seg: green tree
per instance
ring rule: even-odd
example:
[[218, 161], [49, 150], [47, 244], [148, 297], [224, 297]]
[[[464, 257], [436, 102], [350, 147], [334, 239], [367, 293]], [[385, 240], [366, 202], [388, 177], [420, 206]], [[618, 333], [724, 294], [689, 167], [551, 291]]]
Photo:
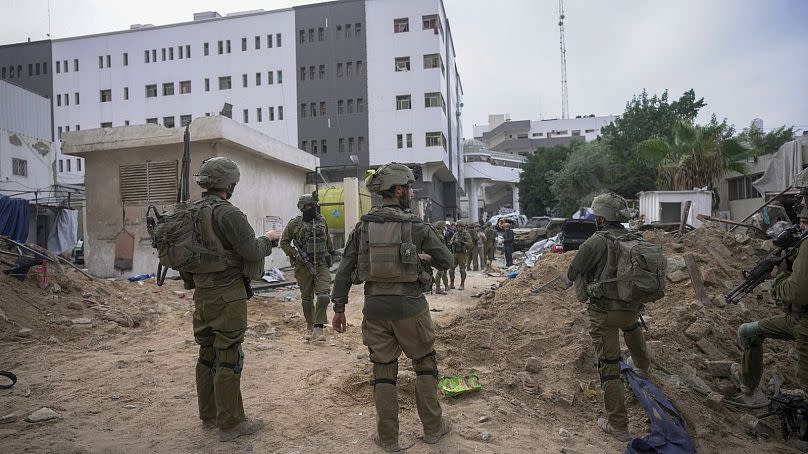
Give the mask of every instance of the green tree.
[[567, 216], [582, 206], [588, 206], [595, 195], [605, 191], [606, 186], [605, 181], [609, 171], [608, 146], [604, 141], [595, 141], [576, 146], [560, 170], [556, 172], [548, 172], [548, 179], [551, 184], [551, 191], [558, 205], [562, 216]]
[[520, 198], [520, 208], [527, 217], [545, 215], [558, 204], [550, 189], [551, 184], [548, 178], [548, 174], [560, 170], [569, 155], [578, 142], [574, 142], [566, 147], [562, 145], [545, 148], [538, 148], [527, 160], [523, 165], [518, 185]]
[[788, 127], [782, 126], [767, 133], [752, 122], [748, 128], [744, 128], [742, 132], [737, 136], [737, 140], [749, 148], [755, 157], [776, 152], [783, 144], [794, 139], [795, 134], [794, 127]]

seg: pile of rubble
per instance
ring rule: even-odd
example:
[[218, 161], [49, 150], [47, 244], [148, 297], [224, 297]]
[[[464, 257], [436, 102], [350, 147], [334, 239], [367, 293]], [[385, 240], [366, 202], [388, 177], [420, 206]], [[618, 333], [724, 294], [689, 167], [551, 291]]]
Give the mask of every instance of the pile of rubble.
[[[772, 302], [770, 284], [761, 285], [738, 305], [726, 305], [723, 295], [742, 281], [741, 270], [747, 269], [772, 249], [772, 243], [710, 227], [693, 230], [679, 241], [670, 233], [647, 231], [645, 238], [661, 246], [669, 260], [667, 292], [664, 298], [646, 306], [644, 318], [648, 328], [646, 335], [655, 364], [654, 381], [680, 409], [696, 447], [705, 452], [773, 449], [774, 444], [785, 450], [773, 428], [780, 427], [776, 419], [759, 420], [750, 414], [758, 415], [763, 412], [724, 406], [722, 399], [736, 392], [728, 377], [730, 362], [740, 360], [742, 353], [736, 338], [737, 327], [742, 323], [781, 314]], [[568, 430], [593, 424], [601, 407], [597, 400], [599, 384], [594, 353], [587, 330], [586, 306], [575, 299], [574, 289], [565, 289], [558, 276], [564, 276], [575, 252], [542, 255], [533, 267], [502, 283], [498, 289], [483, 295], [478, 305], [440, 331], [439, 352], [444, 373], [459, 373], [472, 369], [477, 370], [487, 392], [501, 394], [517, 401], [536, 418], [568, 421]], [[764, 351], [765, 369], [762, 386], [775, 376], [787, 388], [797, 388], [795, 369], [796, 357], [792, 342], [768, 341]], [[647, 430], [647, 422], [639, 406], [633, 403], [629, 408], [632, 433], [641, 434]]]

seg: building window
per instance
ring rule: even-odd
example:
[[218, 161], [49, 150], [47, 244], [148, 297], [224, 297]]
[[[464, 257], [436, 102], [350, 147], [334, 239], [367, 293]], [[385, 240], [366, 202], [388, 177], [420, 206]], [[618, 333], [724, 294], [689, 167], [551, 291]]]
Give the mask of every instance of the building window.
[[307, 106], [305, 103], [301, 103], [300, 108], [300, 117], [302, 118], [306, 118], [307, 114]]
[[69, 106], [70, 104], [69, 98], [70, 100], [69, 94], [65, 93], [64, 96], [65, 106]]
[[309, 69], [309, 80], [314, 80], [315, 78], [315, 66], [310, 66]]
[[273, 46], [272, 34], [267, 34], [267, 48], [272, 48]]
[[406, 136], [406, 143], [407, 148], [412, 148], [412, 135], [411, 133], [407, 133]]
[[149, 50], [145, 50], [144, 53], [144, 62], [148, 64], [150, 61], [150, 54]]
[[218, 54], [223, 54], [224, 50], [224, 42], [221, 40], [220, 39], [217, 43]]
[[147, 124], [158, 124], [158, 119], [156, 118], [147, 118], [146, 121]]
[[276, 46], [278, 47], [282, 47], [282, 35], [281, 33], [277, 33], [276, 36]]
[[348, 99], [347, 102], [347, 113], [350, 114], [354, 113], [354, 100], [352, 99]]
[[345, 114], [344, 113], [344, 101], [342, 100], [338, 100], [337, 103], [337, 115]]
[[[56, 66], [55, 64], [56, 69], [56, 73], [60, 73], [61, 71], [61, 66], [60, 61], [56, 61]], [[2, 69], [2, 78], [5, 79], [6, 75], [6, 69], [4, 66]]]
[[363, 73], [363, 62], [364, 61], [360, 60], [356, 62], [356, 74], [357, 76], [361, 76]]
[[191, 89], [191, 81], [180, 81], [179, 84], [180, 90], [180, 94], [188, 94], [192, 92]]
[[161, 59], [162, 61], [166, 61], [166, 48], [162, 48], [161, 51]]
[[283, 120], [284, 119], [283, 112], [283, 106], [278, 106], [278, 118], [279, 120]]
[[260, 49], [261, 37], [259, 36], [255, 36], [254, 39], [254, 49], [256, 50]]
[[441, 146], [446, 147], [445, 142], [444, 136], [442, 132], [428, 132], [425, 134], [426, 140], [426, 147], [437, 146]]
[[98, 59], [98, 65], [99, 69], [105, 68], [104, 67], [104, 61], [103, 56], [99, 56]]
[[319, 79], [321, 79], [321, 80], [325, 78], [325, 65], [319, 65]]
[[410, 57], [398, 57], [396, 58], [395, 59], [395, 71], [397, 72], [408, 71], [410, 70]]
[[301, 43], [305, 43], [305, 30], [301, 29], [300, 31], [299, 29], [299, 42]]
[[[100, 125], [101, 128], [112, 128], [112, 122], [102, 122]], [[69, 168], [69, 160], [68, 162], [68, 170]]]
[[300, 79], [301, 81], [305, 81], [306, 73], [306, 68], [304, 67], [300, 67], [299, 70]]
[[[80, 67], [79, 65], [79, 61], [78, 59], [74, 59], [73, 63], [74, 69], [74, 71], [78, 72]], [[64, 65], [64, 69], [66, 73], [68, 70], [67, 60], [65, 60]]]
[[174, 58], [174, 50], [173, 45], [172, 47], [168, 48], [169, 58], [169, 60], [173, 60]]
[[408, 32], [409, 30], [409, 22], [408, 18], [401, 18], [397, 19], [394, 19], [394, 33], [399, 33]]
[[175, 117], [173, 116], [169, 116], [167, 117], [163, 117], [163, 126], [167, 128], [171, 128], [175, 127]]
[[209, 54], [209, 44], [210, 43], [207, 42], [203, 43], [203, 54], [204, 56], [208, 56]]
[[27, 177], [27, 160], [15, 158], [12, 158], [12, 174], [18, 176]]
[[360, 23], [355, 23], [354, 28], [356, 38], [357, 37], [359, 37], [361, 33], [362, 28], [362, 24]]
[[204, 81], [204, 88], [206, 92], [210, 90], [210, 83], [209, 78], [205, 78]]
[[243, 123], [249, 123], [249, 110], [247, 109], [243, 109]]
[[123, 53], [123, 66], [128, 66], [128, 53]]
[[109, 102], [112, 100], [111, 89], [107, 89], [103, 90], [100, 90], [100, 102]]
[[337, 40], [341, 39], [342, 33], [342, 25], [337, 25], [336, 28], [336, 32], [335, 36]]
[[247, 49], [247, 39], [248, 38], [244, 37], [241, 39], [242, 51], [246, 51]]
[[423, 63], [424, 69], [430, 69], [434, 68], [443, 67], [441, 56], [438, 54], [425, 54], [423, 58], [425, 63]]
[[60, 125], [58, 128], [58, 136], [57, 136], [60, 140], [62, 136], [63, 129]]
[[[441, 92], [432, 92], [430, 93], [425, 93], [425, 108], [436, 107], [443, 107], [445, 111], [445, 103]], [[527, 138], [526, 134], [524, 138]]]
[[191, 46], [189, 45], [185, 45], [185, 58], [191, 58]]
[[260, 107], [258, 108], [256, 108], [256, 121], [258, 122], [262, 122], [262, 108]]
[[318, 144], [317, 140], [312, 140], [311, 143], [311, 150], [312, 154], [317, 154], [318, 150]]
[[321, 101], [319, 105], [319, 115], [322, 116], [326, 115], [327, 113], [327, 108], [326, 103], [325, 101]]
[[243, 74], [242, 77], [242, 82], [244, 88], [248, 87], [248, 76], [247, 74]]
[[43, 74], [46, 75], [48, 74], [48, 64], [47, 62], [43, 62], [42, 65]]
[[191, 123], [192, 119], [192, 116], [189, 114], [185, 115], [181, 115], [180, 118], [180, 125], [182, 126], [186, 126]]
[[231, 53], [231, 44], [230, 40], [226, 40], [225, 45], [226, 43], [226, 53]]
[[364, 149], [364, 144], [365, 138], [362, 136], [361, 136], [357, 138], [357, 152], [362, 152]]
[[317, 108], [316, 103], [311, 102], [309, 106], [310, 110], [310, 113], [311, 117], [316, 117], [317, 115]]
[[362, 98], [358, 98], [356, 101], [356, 112], [359, 113], [363, 113], [364, 111], [364, 99]]
[[326, 154], [327, 152], [327, 141], [326, 139], [322, 139], [321, 142], [321, 153]]
[[174, 203], [177, 197], [178, 169], [178, 161], [148, 161], [139, 163], [125, 164], [119, 166], [119, 178], [121, 201], [124, 205], [130, 206], [135, 205], [143, 205], [167, 203]]
[[354, 137], [349, 137], [348, 140], [348, 153], [353, 153], [354, 151], [354, 146], [355, 142]]
[[274, 121], [275, 117], [275, 111], [274, 107], [268, 107], [268, 121]]
[[128, 100], [129, 98], [129, 91], [128, 87], [124, 87], [123, 91], [124, 93], [123, 98], [124, 100]]
[[402, 110], [411, 109], [411, 95], [400, 95], [396, 97], [396, 110]]
[[343, 77], [343, 63], [337, 63], [337, 77], [339, 78]]
[[229, 76], [221, 76], [223, 77], [219, 77], [219, 90], [224, 90], [231, 89], [232, 86], [231, 81], [231, 77]]
[[41, 63], [36, 63], [35, 66], [35, 73], [36, 75], [40, 75], [41, 74], [40, 69], [41, 71]]
[[579, 130], [572, 130], [571, 133], [572, 136], [579, 136], [581, 135], [581, 131]]
[[438, 15], [427, 15], [422, 17], [423, 30], [427, 30], [431, 29], [434, 30], [437, 35], [438, 23]]
[[75, 105], [79, 105], [80, 103], [80, 96], [78, 92], [75, 92], [74, 95], [74, 101]]
[[268, 85], [272, 85], [274, 82], [274, 73], [273, 71], [269, 71], [268, 74], [267, 83]]
[[314, 32], [315, 34], [314, 28], [310, 28], [308, 31], [308, 34], [309, 42], [314, 42]]
[[728, 200], [730, 201], [755, 198], [759, 198], [763, 196], [752, 186], [752, 182], [760, 178], [763, 174], [755, 174], [753, 175], [736, 177], [727, 179], [728, 191]]
[[58, 166], [59, 172], [64, 172], [64, 165], [63, 160], [60, 159], [58, 162]]
[[338, 141], [338, 151], [340, 152], [344, 152], [345, 150], [345, 143], [344, 138], [339, 138]]
[[62, 98], [61, 94], [57, 94], [56, 97], [57, 103], [57, 107], [58, 107], [62, 105]]
[[351, 77], [353, 72], [353, 62], [347, 62], [346, 65], [346, 77]]
[[397, 148], [402, 150], [404, 141], [403, 140], [403, 134], [397, 134]]
[[163, 83], [162, 87], [163, 89], [163, 96], [170, 96], [174, 95], [175, 87], [173, 82], [169, 83]]
[[323, 27], [319, 27], [318, 30], [318, 41], [323, 41], [324, 39], [324, 29]]
[[301, 150], [306, 151], [308, 151], [308, 142], [307, 140], [303, 140], [302, 142], [301, 140]]
[[129, 120], [125, 120], [124, 124], [125, 126], [129, 126], [130, 123]]
[[183, 59], [184, 57], [183, 46], [178, 46], [178, 57], [179, 59]]
[[145, 86], [146, 98], [155, 97], [157, 97], [157, 85], [155, 84], [150, 84], [152, 85], [147, 85]]
[[76, 170], [80, 172], [82, 171], [82, 162], [80, 158], [76, 158]]
[[278, 84], [282, 84], [283, 80], [282, 76], [283, 74], [282, 70], [278, 70], [277, 73], [277, 82]]
[[66, 170], [67, 172], [71, 172], [72, 171], [71, 166], [72, 161], [69, 159], [65, 159], [66, 166]]
[[260, 86], [261, 84], [261, 73], [259, 72], [258, 71], [255, 75], [255, 84], [256, 86]]
[[347, 38], [351, 38], [352, 35], [351, 30], [351, 24], [346, 24], [345, 27], [345, 37]]
[[585, 132], [587, 134], [594, 133], [595, 131], [595, 129], [586, 129]]

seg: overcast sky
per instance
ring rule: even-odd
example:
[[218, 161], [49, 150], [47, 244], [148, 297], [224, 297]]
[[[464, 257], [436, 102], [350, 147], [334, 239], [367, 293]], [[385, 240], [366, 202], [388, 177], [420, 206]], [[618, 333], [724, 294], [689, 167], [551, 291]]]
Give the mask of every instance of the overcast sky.
[[[680, 0], [658, 1], [632, 0], [567, 0], [566, 39], [570, 114], [620, 114], [629, 99], [644, 88], [653, 94], [668, 89], [674, 99], [691, 87], [708, 102], [698, 121], [706, 122], [712, 113], [727, 119], [740, 130], [754, 118], [762, 118], [766, 129], [785, 124], [808, 128], [808, 0]], [[558, 0], [444, 0], [455, 42], [457, 61], [465, 92], [464, 125], [465, 135], [471, 137], [473, 124], [486, 123], [488, 113], [510, 113], [512, 119], [560, 118], [561, 102], [558, 15]], [[175, 2], [160, 0], [116, 1], [101, 0], [0, 0], [0, 44], [45, 39], [49, 29], [52, 39], [126, 29], [133, 23], [166, 24], [191, 20], [193, 12], [215, 10], [222, 14], [253, 9], [269, 10], [316, 2], [312, 0], [246, 0]]]

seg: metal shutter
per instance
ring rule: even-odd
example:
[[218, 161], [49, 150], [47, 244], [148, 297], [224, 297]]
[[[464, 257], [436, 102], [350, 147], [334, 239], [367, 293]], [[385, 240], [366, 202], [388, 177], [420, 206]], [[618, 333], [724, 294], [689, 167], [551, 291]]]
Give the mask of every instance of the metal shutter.
[[158, 162], [148, 161], [142, 163], [119, 165], [119, 174], [121, 201], [125, 205], [146, 205], [154, 203], [175, 203], [177, 198], [178, 176], [178, 161], [170, 161]]

